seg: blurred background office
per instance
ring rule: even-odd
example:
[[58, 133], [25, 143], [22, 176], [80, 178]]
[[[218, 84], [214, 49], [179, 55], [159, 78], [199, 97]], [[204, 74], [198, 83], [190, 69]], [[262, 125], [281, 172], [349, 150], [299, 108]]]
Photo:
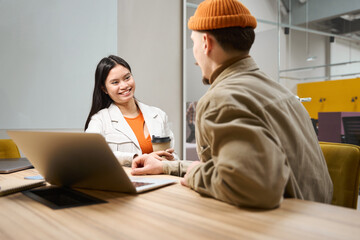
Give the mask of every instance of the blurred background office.
[[[0, 138], [7, 138], [6, 129], [44, 129], [66, 131], [82, 131], [90, 107], [95, 68], [97, 63], [102, 57], [113, 54], [124, 57], [131, 64], [137, 83], [136, 97], [147, 104], [157, 106], [167, 112], [176, 139], [176, 150], [181, 158], [195, 159], [194, 141], [188, 142], [190, 131], [186, 112], [190, 103], [198, 101], [208, 87], [202, 85], [200, 69], [194, 65], [190, 32], [187, 28], [187, 20], [194, 12], [201, 0], [25, 0], [0, 0], [0, 113]], [[242, 0], [257, 19], [256, 38], [250, 54], [254, 57], [261, 69], [274, 79], [287, 87], [295, 94], [302, 98], [311, 98], [310, 102], [303, 103], [317, 128], [322, 119], [330, 119], [327, 113], [334, 112], [340, 113], [331, 120], [323, 120], [323, 129], [319, 128], [319, 140], [331, 139], [323, 134], [327, 128], [324, 122], [340, 125], [335, 141], [343, 141], [342, 117], [351, 112], [353, 116], [359, 112], [360, 80], [360, 0]]]

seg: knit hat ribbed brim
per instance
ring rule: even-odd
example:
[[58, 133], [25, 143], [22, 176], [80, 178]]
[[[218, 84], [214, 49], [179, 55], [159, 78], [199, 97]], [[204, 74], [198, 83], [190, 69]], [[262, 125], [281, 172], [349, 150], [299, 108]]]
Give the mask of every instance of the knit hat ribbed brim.
[[199, 4], [194, 16], [190, 17], [188, 24], [188, 28], [192, 30], [210, 30], [222, 28], [233, 27], [251, 27], [255, 29], [257, 25], [257, 22], [254, 16], [252, 16], [250, 12], [243, 4], [236, 0], [206, 0]]

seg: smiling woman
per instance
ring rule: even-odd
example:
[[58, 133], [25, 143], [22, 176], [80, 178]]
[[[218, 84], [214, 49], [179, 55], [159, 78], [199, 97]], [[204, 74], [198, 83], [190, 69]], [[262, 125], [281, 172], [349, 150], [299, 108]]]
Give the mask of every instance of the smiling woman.
[[[88, 117], [85, 124], [85, 131], [98, 133], [102, 134], [121, 164], [129, 167], [135, 157], [142, 154], [151, 154], [159, 160], [165, 159], [169, 160], [178, 159], [173, 150], [174, 146], [174, 137], [172, 132], [169, 127], [168, 118], [165, 112], [158, 108], [146, 105], [140, 102], [134, 97], [135, 91], [135, 81], [132, 74], [130, 65], [123, 59], [117, 56], [111, 55], [102, 59], [97, 66], [95, 74], [95, 81], [92, 106]], [[164, 149], [160, 151], [153, 152], [152, 139], [154, 136], [163, 137], [170, 137], [171, 141], [170, 145], [170, 149]]]
[[124, 116], [131, 117], [135, 117], [134, 114], [138, 116], [138, 112], [133, 110], [134, 106], [135, 108], [134, 101], [135, 81], [134, 80], [129, 69], [121, 65], [116, 65], [110, 72], [105, 82], [105, 86], [102, 90], [107, 94], [122, 111]]

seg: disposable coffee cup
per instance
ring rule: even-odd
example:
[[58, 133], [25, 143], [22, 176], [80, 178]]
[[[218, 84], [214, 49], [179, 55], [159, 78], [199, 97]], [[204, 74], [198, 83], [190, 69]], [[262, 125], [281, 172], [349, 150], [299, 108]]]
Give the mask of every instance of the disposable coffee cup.
[[171, 140], [170, 137], [162, 137], [154, 136], [153, 134], [152, 138], [152, 142], [153, 150], [154, 152], [159, 151], [164, 151], [170, 148], [170, 144]]

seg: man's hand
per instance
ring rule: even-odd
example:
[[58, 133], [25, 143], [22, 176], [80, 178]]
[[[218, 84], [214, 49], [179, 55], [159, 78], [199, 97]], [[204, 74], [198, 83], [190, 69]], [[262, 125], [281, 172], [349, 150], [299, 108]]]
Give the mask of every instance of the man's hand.
[[171, 154], [175, 151], [173, 150], [175, 149], [172, 148], [168, 149], [164, 151], [158, 151], [150, 153], [151, 156], [152, 154], [152, 156], [160, 161], [167, 160], [174, 160], [174, 156]]
[[137, 157], [133, 159], [132, 164], [132, 169], [131, 174], [134, 175], [154, 174], [163, 174], [163, 169], [162, 162], [154, 157], [152, 154], [144, 154], [142, 155]]
[[184, 178], [181, 179], [180, 182], [183, 186], [189, 187], [188, 182], [187, 184], [188, 174], [189, 173], [191, 169], [200, 164], [202, 163], [199, 161], [195, 161], [191, 163], [188, 167], [185, 175]]

